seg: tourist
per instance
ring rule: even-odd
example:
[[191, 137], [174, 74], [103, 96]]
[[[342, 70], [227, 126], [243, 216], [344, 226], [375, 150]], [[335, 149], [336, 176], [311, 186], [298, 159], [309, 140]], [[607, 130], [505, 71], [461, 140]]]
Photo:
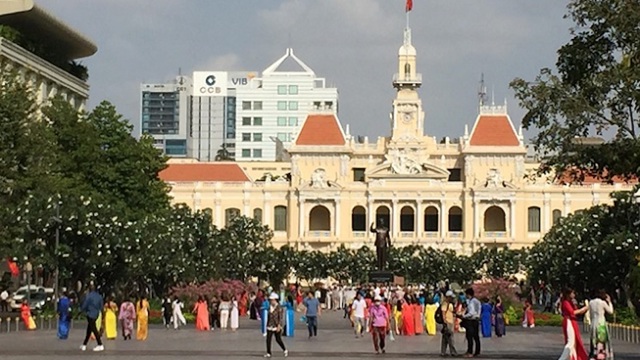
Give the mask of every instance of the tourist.
[[62, 295], [58, 302], [57, 307], [57, 313], [59, 317], [58, 324], [57, 337], [60, 339], [67, 339], [69, 334], [71, 318], [70, 314], [71, 308], [70, 300], [67, 295], [66, 290]]
[[119, 318], [121, 324], [123, 337], [124, 340], [131, 340], [131, 337], [134, 330], [134, 322], [136, 319], [136, 311], [134, 303], [131, 301], [132, 297], [129, 299], [123, 302], [120, 307]]
[[613, 314], [614, 310], [609, 296], [604, 290], [600, 290], [597, 297], [590, 301], [588, 306], [589, 308], [591, 324], [590, 343], [590, 357], [594, 359], [613, 359], [613, 355], [608, 328], [605, 315], [606, 313]]
[[87, 321], [87, 327], [85, 339], [81, 347], [81, 351], [86, 351], [86, 345], [93, 334], [97, 343], [97, 346], [92, 350], [97, 352], [104, 351], [104, 347], [101, 339], [101, 335], [97, 328], [97, 322], [103, 307], [103, 298], [95, 290], [95, 285], [91, 284], [89, 286], [89, 291], [84, 300], [81, 306], [81, 310], [86, 315]]
[[441, 356], [447, 356], [447, 347], [449, 351], [450, 356], [457, 356], [457, 352], [455, 348], [454, 334], [455, 318], [455, 308], [453, 304], [455, 300], [455, 294], [450, 290], [446, 292], [441, 304], [437, 311], [440, 311], [442, 316], [442, 328], [441, 332], [442, 336], [441, 343]]
[[203, 296], [199, 296], [199, 297], [195, 305], [192, 312], [196, 315], [196, 329], [200, 331], [209, 331], [210, 327], [209, 320], [208, 304]]
[[362, 294], [358, 294], [356, 300], [354, 300], [352, 304], [353, 314], [353, 320], [355, 335], [357, 338], [358, 336], [362, 337], [364, 336], [365, 326], [365, 310], [367, 306], [365, 301], [362, 296]]
[[9, 295], [10, 295], [7, 289], [3, 289], [3, 290], [0, 294], [0, 312], [8, 312], [8, 303]]
[[294, 299], [292, 295], [288, 295], [287, 300], [284, 304], [285, 314], [284, 336], [288, 337], [293, 337], [295, 330], [295, 304]]
[[219, 318], [219, 312], [220, 302], [217, 296], [213, 296], [213, 297], [209, 302], [209, 318], [210, 328], [213, 332], [216, 326], [220, 327]]
[[283, 319], [284, 315], [283, 310], [278, 303], [278, 294], [272, 293], [269, 297], [269, 306], [267, 312], [267, 326], [266, 345], [267, 353], [264, 357], [269, 359], [272, 355], [271, 348], [273, 336], [275, 336], [276, 341], [283, 351], [284, 357], [288, 357], [288, 352], [282, 340], [281, 333], [282, 335]]
[[424, 316], [426, 328], [426, 333], [431, 336], [436, 335], [437, 329], [435, 318], [435, 314], [439, 307], [439, 306], [433, 302], [435, 301], [431, 298], [427, 298], [425, 308], [425, 316]]
[[403, 301], [402, 299], [397, 297], [397, 293], [395, 299], [395, 303], [393, 307], [394, 328], [396, 335], [400, 335], [401, 334], [402, 326], [402, 309]]
[[482, 336], [485, 338], [490, 338], [492, 335], [492, 329], [493, 325], [492, 321], [493, 315], [493, 307], [489, 301], [490, 300], [485, 298], [482, 303], [481, 308], [481, 324]]
[[426, 314], [423, 310], [423, 306], [420, 305], [419, 299], [414, 297], [413, 302], [414, 321], [415, 333], [417, 335], [422, 335], [425, 329], [425, 320]]
[[321, 314], [321, 310], [319, 301], [314, 295], [312, 291], [308, 291], [307, 298], [304, 299], [303, 304], [305, 307], [305, 316], [306, 316], [309, 335], [309, 340], [313, 336], [317, 336], [318, 322], [318, 318]]
[[24, 323], [27, 330], [34, 330], [36, 329], [36, 325], [31, 313], [30, 307], [28, 303], [27, 299], [24, 299], [21, 306], [21, 317]]
[[528, 300], [526, 300], [524, 305], [523, 312], [523, 319], [522, 326], [526, 328], [534, 328], [535, 326], [535, 320], [533, 307], [532, 303]]
[[382, 300], [379, 294], [374, 297], [374, 302], [369, 312], [370, 316], [370, 322], [372, 329], [371, 331], [376, 354], [385, 353], [385, 339], [386, 333], [390, 326], [389, 319], [389, 314], [387, 308], [381, 304]]
[[402, 331], [403, 335], [408, 336], [414, 336], [415, 334], [414, 314], [413, 309], [411, 305], [408, 295], [403, 301], [402, 306]]
[[[258, 320], [259, 318], [259, 310], [261, 305], [257, 306], [256, 304], [260, 301], [260, 305], [261, 304], [261, 300], [259, 300], [257, 295], [253, 292], [252, 291], [249, 297], [249, 318], [252, 320]], [[262, 292], [259, 289], [258, 294], [258, 295]]]
[[495, 327], [495, 332], [497, 337], [501, 337], [506, 334], [506, 330], [504, 314], [504, 306], [500, 296], [496, 296], [496, 302], [493, 308], [493, 312]]
[[178, 297], [176, 296], [172, 305], [172, 319], [174, 326], [175, 330], [179, 329], [180, 324], [185, 325], [186, 325], [186, 320], [183, 314], [182, 310], [184, 307], [184, 305]]
[[[465, 292], [465, 296], [467, 300], [467, 305], [466, 310], [463, 316], [463, 326], [466, 330], [467, 350], [464, 356], [469, 358], [472, 357], [479, 356], [481, 352], [481, 346], [479, 334], [479, 329], [481, 310], [482, 305], [479, 300], [475, 297], [475, 293], [472, 288], [468, 288]], [[475, 344], [475, 352], [474, 349], [474, 342]]]
[[108, 340], [115, 340], [117, 336], [117, 316], [118, 308], [117, 304], [113, 301], [113, 297], [109, 297], [106, 302], [104, 306], [104, 322], [105, 338]]
[[260, 310], [261, 331], [263, 335], [263, 336], [267, 336], [267, 322], [270, 306], [270, 301], [266, 298], [264, 298], [261, 305]]
[[169, 329], [170, 327], [172, 316], [172, 311], [173, 311], [172, 307], [172, 303], [170, 297], [167, 296], [162, 305], [163, 313], [163, 321], [166, 329]]
[[220, 327], [223, 331], [228, 329], [229, 321], [230, 314], [232, 306], [231, 302], [228, 299], [227, 295], [226, 294], [222, 296], [219, 309], [220, 309]]
[[239, 317], [244, 317], [247, 315], [248, 299], [248, 295], [247, 291], [242, 291], [238, 303]]
[[145, 295], [142, 295], [136, 306], [137, 330], [137, 340], [143, 341], [147, 339], [148, 333], [149, 304]]
[[239, 324], [239, 311], [238, 302], [234, 294], [231, 299], [230, 321], [231, 330], [234, 331], [238, 330]]
[[[465, 296], [464, 298], [464, 293], [460, 293], [457, 298], [457, 300], [454, 306], [455, 308], [455, 313], [458, 314], [463, 314], [465, 309], [466, 303]], [[462, 321], [461, 317], [456, 317], [455, 324], [454, 332], [466, 332], [466, 330], [462, 325]]]
[[574, 303], [575, 301], [575, 292], [571, 289], [567, 288], [563, 292], [561, 303], [561, 311], [563, 316], [563, 320], [562, 324], [565, 341], [564, 349], [559, 359], [560, 360], [588, 360], [588, 356], [585, 350], [580, 333], [580, 329], [578, 325], [576, 317], [583, 314], [588, 311], [588, 306], [584, 306], [578, 309]]

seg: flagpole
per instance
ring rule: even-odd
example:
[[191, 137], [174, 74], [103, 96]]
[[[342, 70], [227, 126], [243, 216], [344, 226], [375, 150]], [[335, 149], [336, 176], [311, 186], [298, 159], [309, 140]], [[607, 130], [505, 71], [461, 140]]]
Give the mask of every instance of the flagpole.
[[409, 11], [406, 11], [406, 27], [408, 30], [410, 25], [409, 18]]

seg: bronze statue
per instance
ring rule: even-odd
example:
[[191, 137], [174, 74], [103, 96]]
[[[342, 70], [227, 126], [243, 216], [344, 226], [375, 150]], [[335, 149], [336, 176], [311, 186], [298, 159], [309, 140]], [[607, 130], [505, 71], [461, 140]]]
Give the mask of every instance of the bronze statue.
[[389, 229], [386, 227], [383, 218], [378, 221], [379, 225], [374, 228], [374, 223], [371, 224], [370, 231], [376, 234], [375, 244], [376, 248], [377, 262], [377, 266], [379, 271], [385, 270], [387, 259], [387, 252], [391, 245], [391, 241], [389, 233]]

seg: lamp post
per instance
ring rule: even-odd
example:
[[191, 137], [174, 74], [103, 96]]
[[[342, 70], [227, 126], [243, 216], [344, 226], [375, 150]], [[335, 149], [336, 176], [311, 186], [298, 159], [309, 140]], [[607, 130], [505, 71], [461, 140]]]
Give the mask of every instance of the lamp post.
[[30, 292], [31, 278], [31, 274], [33, 270], [33, 267], [29, 260], [27, 261], [25, 265], [25, 270], [27, 278], [27, 298], [26, 296], [27, 304], [28, 304], [31, 299], [30, 298]]
[[56, 222], [55, 241], [54, 253], [55, 261], [54, 284], [54, 298], [57, 300], [59, 297], [59, 259], [58, 254], [60, 231], [60, 226], [61, 222], [60, 213], [60, 201], [59, 196], [55, 204], [56, 216], [52, 219]]

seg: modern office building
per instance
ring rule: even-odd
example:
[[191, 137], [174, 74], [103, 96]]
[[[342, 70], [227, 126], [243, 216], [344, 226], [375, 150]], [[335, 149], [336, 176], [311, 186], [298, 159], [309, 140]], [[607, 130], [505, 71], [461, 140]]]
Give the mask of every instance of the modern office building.
[[78, 110], [84, 110], [89, 94], [89, 90], [87, 69], [75, 61], [95, 54], [97, 46], [87, 38], [37, 5], [31, 0], [2, 0], [0, 4], [0, 71], [14, 71], [31, 85], [39, 104], [45, 104], [52, 96], [60, 95], [66, 99]]
[[270, 161], [281, 160], [287, 156], [280, 152], [294, 142], [309, 113], [322, 113], [338, 115], [338, 90], [334, 87], [328, 87], [324, 78], [317, 77], [314, 71], [297, 57], [291, 49], [287, 49], [283, 56], [263, 71], [261, 77], [252, 78], [247, 86], [236, 89], [236, 116], [237, 120], [236, 133], [236, 161]]
[[[594, 205], [612, 202], [612, 191], [631, 191], [634, 185], [615, 178], [613, 184], [588, 175], [581, 184], [568, 184], [561, 175], [539, 176], [536, 171], [540, 164], [534, 155], [529, 156], [522, 134], [511, 122], [506, 105], [480, 104], [477, 116], [460, 125], [462, 135], [454, 141], [437, 141], [434, 136], [424, 135], [425, 116], [418, 89], [422, 84], [417, 52], [411, 41], [411, 32], [407, 27], [403, 43], [398, 52], [398, 65], [392, 83], [397, 92], [393, 104], [391, 133], [370, 142], [366, 137], [361, 143], [343, 129], [337, 117], [326, 109], [320, 109], [307, 116], [301, 130], [289, 147], [290, 160], [283, 162], [262, 162], [249, 161], [200, 163], [188, 159], [173, 161], [160, 175], [171, 187], [170, 193], [175, 203], [185, 203], [196, 209], [211, 209], [215, 225], [222, 227], [239, 214], [257, 219], [274, 230], [273, 245], [288, 245], [301, 249], [333, 250], [342, 245], [354, 249], [373, 245], [374, 235], [370, 231], [370, 224], [389, 226], [394, 246], [417, 245], [469, 253], [483, 247], [503, 247], [520, 248], [532, 245], [563, 217]], [[241, 111], [253, 121], [238, 127], [238, 134], [260, 125], [266, 135], [267, 117], [278, 116], [272, 105], [281, 95], [289, 103], [289, 86], [284, 75], [280, 80], [271, 79], [262, 83], [271, 95], [249, 97], [251, 109]], [[255, 125], [253, 118], [263, 116], [262, 124]], [[256, 149], [237, 142], [238, 149]], [[254, 101], [262, 101], [262, 109], [255, 109]]]
[[172, 83], [162, 84], [141, 84], [141, 103], [140, 130], [142, 134], [148, 134], [153, 137], [156, 148], [163, 150], [166, 155], [173, 157], [187, 157], [188, 127], [191, 90], [191, 80], [185, 76], [178, 76]]

